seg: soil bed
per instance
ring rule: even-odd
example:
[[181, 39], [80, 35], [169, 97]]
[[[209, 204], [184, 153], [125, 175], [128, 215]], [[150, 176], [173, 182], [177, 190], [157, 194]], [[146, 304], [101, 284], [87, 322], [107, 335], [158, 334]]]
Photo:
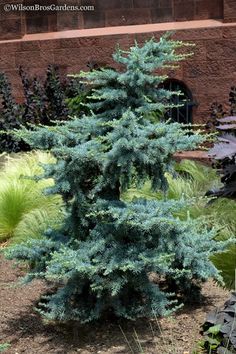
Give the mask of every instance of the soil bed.
[[17, 267], [13, 267], [13, 263], [6, 260], [0, 255], [0, 344], [9, 342], [10, 348], [3, 353], [10, 354], [22, 353], [31, 354], [41, 353], [72, 354], [78, 353], [83, 354], [126, 354], [130, 353], [161, 354], [191, 354], [200, 336], [199, 329], [205, 318], [206, 313], [223, 304], [227, 299], [229, 293], [211, 282], [204, 284], [202, 292], [205, 298], [201, 305], [186, 306], [178, 313], [168, 319], [154, 320], [144, 320], [133, 323], [125, 321], [103, 322], [95, 325], [85, 326], [78, 331], [78, 339], [74, 339], [72, 330], [62, 326], [55, 326], [43, 323], [40, 317], [34, 310], [35, 304], [39, 297], [45, 290], [45, 285], [39, 281], [35, 281], [25, 286], [16, 285], [17, 280], [25, 273]]

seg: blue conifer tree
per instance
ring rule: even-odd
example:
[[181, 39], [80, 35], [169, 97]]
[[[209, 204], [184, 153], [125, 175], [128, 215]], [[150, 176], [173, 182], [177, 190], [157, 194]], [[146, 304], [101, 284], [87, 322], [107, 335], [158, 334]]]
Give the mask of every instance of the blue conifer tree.
[[[192, 149], [204, 140], [200, 133], [191, 134], [178, 123], [166, 122], [161, 119], [172, 93], [157, 87], [167, 77], [153, 73], [184, 59], [186, 55], [176, 53], [184, 43], [172, 41], [167, 35], [158, 41], [150, 40], [141, 47], [136, 44], [127, 51], [118, 50], [114, 55], [114, 60], [123, 66], [123, 70], [102, 69], [80, 74], [84, 82], [93, 88], [89, 106], [92, 114], [49, 127], [38, 127], [33, 131], [22, 130], [20, 136], [35, 148], [51, 151], [58, 161], [55, 165], [45, 166], [45, 175], [54, 178], [56, 185], [46, 192], [62, 194], [66, 208], [66, 218], [62, 230], [49, 230], [41, 240], [34, 240], [8, 251], [8, 257], [28, 260], [31, 266], [30, 279], [37, 277], [47, 279], [55, 284], [55, 292], [48, 297], [40, 311], [48, 318], [63, 322], [73, 320], [84, 323], [100, 318], [105, 312], [129, 319], [157, 315], [164, 315], [175, 308], [175, 300], [168, 295], [168, 284], [174, 284], [176, 292], [191, 294], [195, 285], [218, 273], [209, 259], [209, 254], [222, 250], [224, 244], [214, 241], [214, 230], [201, 230], [193, 220], [182, 221], [174, 217], [175, 211], [186, 205], [184, 201], [165, 200], [159, 201], [136, 200], [128, 203], [122, 201], [121, 193], [135, 183], [139, 188], [147, 179], [151, 181], [153, 189], [167, 190], [165, 174], [171, 167], [172, 157], [176, 151]], [[157, 281], [153, 282], [149, 276], [153, 273], [157, 274]], [[158, 112], [157, 119], [153, 119], [152, 112]]]

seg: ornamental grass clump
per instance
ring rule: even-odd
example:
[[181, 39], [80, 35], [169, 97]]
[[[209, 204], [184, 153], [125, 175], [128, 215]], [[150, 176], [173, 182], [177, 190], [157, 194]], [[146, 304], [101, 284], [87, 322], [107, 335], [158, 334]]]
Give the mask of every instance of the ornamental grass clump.
[[236, 212], [236, 205], [235, 201], [228, 198], [218, 198], [206, 195], [209, 190], [216, 190], [222, 187], [222, 184], [216, 170], [211, 167], [189, 160], [183, 160], [175, 165], [175, 170], [173, 174], [167, 173], [166, 176], [168, 183], [168, 190], [166, 193], [159, 191], [156, 192], [152, 191], [150, 182], [148, 180], [142, 188], [138, 189], [134, 187], [129, 188], [126, 192], [122, 194], [122, 200], [127, 201], [131, 201], [140, 198], [151, 200], [161, 200], [165, 198], [169, 200], [184, 198], [186, 202], [182, 207], [175, 212], [175, 215], [182, 220], [190, 219], [198, 219], [197, 224], [210, 228], [214, 227], [216, 231], [216, 240], [227, 240], [232, 239], [232, 243], [222, 253], [212, 254], [210, 258], [220, 273], [221, 277], [219, 284], [230, 290], [235, 289], [236, 250], [235, 240], [236, 232], [236, 222], [235, 218]]
[[53, 185], [53, 179], [36, 180], [33, 178], [44, 170], [40, 164], [54, 162], [53, 157], [46, 153], [36, 152], [38, 153], [29, 153], [6, 158], [0, 173], [0, 242], [6, 241], [9, 243], [15, 243], [24, 242], [31, 238], [41, 238], [44, 231], [51, 227], [55, 227], [61, 223], [63, 218], [62, 207], [62, 201], [60, 195], [45, 195], [43, 192], [45, 188]]
[[[183, 46], [182, 42], [173, 41], [167, 36], [163, 36], [158, 43], [152, 39], [140, 47], [137, 43], [127, 51], [117, 50], [113, 57], [115, 61], [123, 66], [123, 71], [107, 69], [80, 74], [84, 83], [93, 88], [91, 102], [88, 106], [92, 113], [81, 118], [59, 123], [52, 128], [36, 127], [34, 131], [22, 130], [19, 136], [34, 147], [49, 150], [56, 159], [56, 163], [46, 168], [45, 175], [54, 179], [55, 183], [49, 190], [52, 194], [60, 194], [65, 202], [67, 215], [61, 230], [53, 229], [47, 232], [43, 239], [31, 241], [8, 251], [8, 257], [27, 260], [31, 263], [30, 278], [40, 277], [54, 283], [54, 292], [46, 297], [40, 306], [40, 311], [47, 319], [64, 322], [75, 321], [82, 323], [93, 321], [111, 313], [123, 318], [134, 320], [140, 317], [166, 315], [179, 306], [176, 295], [169, 293], [170, 287], [176, 294], [192, 297], [199, 291], [198, 285], [210, 277], [217, 277], [217, 270], [208, 258], [211, 254], [222, 250], [225, 244], [214, 240], [215, 230], [206, 228], [201, 230], [193, 220], [181, 220], [173, 215], [187, 203], [183, 200], [148, 200], [144, 198], [128, 202], [122, 200], [122, 194], [133, 184], [139, 189], [148, 179], [153, 190], [168, 190], [168, 184], [165, 173], [171, 170], [173, 154], [177, 151], [191, 149], [199, 145], [204, 139], [199, 131], [190, 134], [189, 129], [183, 129], [180, 124], [162, 120], [171, 92], [158, 88], [159, 84], [165, 80], [166, 76], [154, 75], [154, 71], [169, 67], [187, 57], [177, 53]], [[158, 112], [158, 119], [153, 119], [152, 112]], [[155, 283], [150, 275], [154, 273], [157, 274]]]

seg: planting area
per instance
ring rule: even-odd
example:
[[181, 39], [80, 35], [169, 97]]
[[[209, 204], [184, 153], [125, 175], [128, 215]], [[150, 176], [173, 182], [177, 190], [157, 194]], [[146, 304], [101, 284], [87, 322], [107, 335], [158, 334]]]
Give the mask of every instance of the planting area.
[[189, 44], [174, 40], [166, 33], [160, 40], [150, 39], [142, 46], [136, 43], [127, 51], [118, 48], [112, 56], [117, 68], [92, 66], [85, 72], [62, 78], [56, 66], [49, 65], [44, 79], [30, 77], [23, 68], [18, 69], [26, 99], [21, 104], [15, 101], [7, 75], [0, 72], [0, 151], [1, 155], [0, 176], [0, 353], [84, 353], [205, 354], [236, 354], [236, 305], [235, 280], [236, 258], [236, 136], [236, 89], [232, 86], [229, 96], [229, 104], [226, 112], [221, 104], [209, 101], [209, 121], [203, 126], [193, 125], [181, 117], [188, 108], [176, 86], [174, 91], [170, 89], [167, 73], [181, 62], [189, 60]]
[[80, 326], [77, 339], [73, 336], [73, 329], [69, 326], [56, 326], [44, 323], [40, 317], [33, 309], [39, 297], [46, 289], [45, 285], [40, 281], [36, 281], [24, 287], [16, 287], [16, 282], [24, 273], [21, 267], [12, 268], [12, 263], [1, 258], [0, 263], [1, 270], [0, 287], [0, 309], [1, 322], [0, 326], [1, 342], [12, 343], [6, 353], [25, 353], [29, 354], [44, 353], [68, 353], [73, 354], [77, 353], [86, 354], [94, 353], [111, 354], [140, 353], [142, 347], [144, 353], [182, 354], [186, 352], [191, 353], [196, 346], [197, 341], [201, 338], [199, 331], [201, 325], [204, 321], [207, 313], [223, 303], [230, 293], [220, 288], [211, 281], [205, 284], [202, 291], [203, 297], [201, 305], [197, 304], [186, 305], [180, 312], [166, 319], [143, 319], [134, 323], [115, 319], [102, 321], [92, 325]]

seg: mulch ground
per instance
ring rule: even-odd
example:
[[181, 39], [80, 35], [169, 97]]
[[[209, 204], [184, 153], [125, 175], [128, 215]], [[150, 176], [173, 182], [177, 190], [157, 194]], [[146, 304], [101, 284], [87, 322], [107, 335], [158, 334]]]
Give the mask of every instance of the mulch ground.
[[12, 262], [5, 260], [1, 255], [0, 260], [0, 344], [9, 343], [10, 347], [3, 353], [10, 354], [33, 354], [40, 353], [73, 354], [77, 353], [84, 354], [127, 354], [131, 353], [158, 354], [191, 354], [197, 342], [201, 337], [199, 333], [200, 326], [204, 321], [206, 313], [216, 307], [222, 306], [230, 294], [211, 282], [206, 283], [203, 288], [204, 301], [199, 306], [193, 305], [184, 307], [180, 312], [167, 319], [155, 320], [144, 320], [132, 323], [126, 321], [118, 322], [105, 322], [83, 327], [78, 330], [78, 337], [73, 336], [72, 328], [60, 326], [55, 326], [43, 322], [38, 314], [34, 311], [34, 307], [41, 294], [45, 292], [45, 285], [39, 281], [35, 281], [25, 286], [20, 286], [16, 284], [20, 277], [24, 275], [23, 270], [18, 267], [14, 267]]

